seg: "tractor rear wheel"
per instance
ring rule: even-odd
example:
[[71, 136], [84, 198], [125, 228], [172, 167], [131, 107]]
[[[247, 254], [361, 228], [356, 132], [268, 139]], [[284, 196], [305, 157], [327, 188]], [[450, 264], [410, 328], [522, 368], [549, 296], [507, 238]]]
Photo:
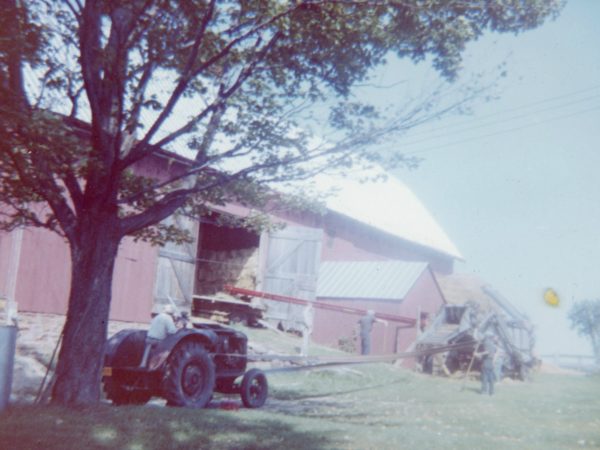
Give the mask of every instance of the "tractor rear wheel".
[[184, 342], [173, 350], [168, 360], [161, 387], [162, 395], [167, 401], [168, 406], [180, 406], [202, 408], [209, 402], [213, 392], [215, 381], [215, 369], [214, 364], [209, 354], [201, 344], [194, 342]]

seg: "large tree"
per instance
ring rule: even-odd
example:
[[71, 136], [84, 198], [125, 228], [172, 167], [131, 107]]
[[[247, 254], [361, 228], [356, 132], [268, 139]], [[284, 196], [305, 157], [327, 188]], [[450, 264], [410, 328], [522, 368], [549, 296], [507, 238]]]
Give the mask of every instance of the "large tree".
[[575, 302], [569, 310], [568, 317], [571, 323], [571, 328], [576, 330], [579, 335], [590, 340], [595, 357], [596, 363], [600, 364], [600, 299], [582, 300]]
[[[560, 11], [560, 0], [120, 0], [2, 0], [0, 51], [0, 193], [3, 228], [9, 230], [17, 226], [39, 226], [58, 232], [68, 242], [72, 261], [71, 288], [52, 400], [60, 404], [85, 404], [98, 402], [103, 345], [106, 338], [114, 263], [121, 239], [132, 235], [158, 242], [186, 238], [160, 221], [183, 208], [199, 215], [208, 203], [264, 199], [273, 183], [305, 178], [324, 168], [347, 167], [354, 162], [379, 159], [368, 147], [388, 134], [431, 118], [430, 101], [405, 109], [401, 116], [383, 116], [371, 105], [361, 103], [351, 96], [353, 85], [365, 82], [371, 70], [393, 52], [401, 58], [430, 62], [449, 82], [456, 77], [465, 45], [488, 31], [517, 33], [537, 26]], [[185, 153], [191, 159], [187, 167], [160, 179], [145, 178], [133, 169], [161, 149]], [[319, 140], [307, 132], [297, 113], [312, 111], [331, 138]], [[407, 161], [397, 154], [396, 161]]]

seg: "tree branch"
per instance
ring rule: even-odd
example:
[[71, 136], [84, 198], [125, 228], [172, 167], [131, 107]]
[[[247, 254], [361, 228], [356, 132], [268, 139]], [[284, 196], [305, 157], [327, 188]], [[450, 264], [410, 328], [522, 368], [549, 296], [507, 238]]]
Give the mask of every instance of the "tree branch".
[[[101, 67], [100, 62], [101, 48], [100, 44], [101, 28], [101, 2], [88, 1], [83, 8], [81, 14], [76, 16], [79, 23], [79, 39], [81, 72], [92, 115], [98, 119], [101, 117], [100, 103], [101, 95]], [[96, 119], [96, 127], [99, 123]], [[99, 135], [99, 129], [95, 134]]]
[[46, 165], [40, 163], [39, 158], [35, 158], [34, 151], [31, 151], [32, 164], [36, 169], [36, 175], [33, 179], [27, 170], [21, 164], [13, 151], [7, 152], [18, 175], [21, 183], [37, 195], [44, 199], [50, 207], [66, 235], [71, 236], [74, 228], [75, 220], [75, 216], [66, 202], [64, 198], [60, 195], [60, 190], [53, 180], [49, 179], [43, 175], [51, 173]]
[[[173, 110], [191, 80], [229, 54], [235, 46], [251, 37], [257, 33], [298, 8], [298, 5], [293, 7], [273, 16], [257, 25], [242, 35], [232, 40], [217, 53], [192, 71], [195, 57], [197, 57], [198, 49], [201, 40], [197, 37], [192, 47], [192, 55], [194, 55], [194, 59], [188, 58], [186, 66], [166, 105], [159, 116], [145, 135], [138, 143], [127, 159], [124, 164], [129, 165], [143, 157], [140, 153], [142, 154], [146, 152], [151, 148], [148, 145], [149, 142]], [[185, 132], [183, 131], [193, 127], [200, 120], [193, 120], [175, 132], [177, 136], [169, 135], [161, 140], [159, 146], [164, 145]], [[268, 50], [282, 34], [276, 33], [267, 45], [263, 48], [264, 52], [257, 52], [262, 58]], [[238, 81], [243, 81], [250, 75], [253, 68], [260, 60], [258, 59], [247, 66], [248, 72], [241, 71], [246, 75], [238, 79]], [[231, 96], [240, 85], [234, 83], [226, 94], [226, 96]], [[209, 25], [204, 18], [203, 27]], [[206, 110], [202, 112], [206, 116]], [[213, 6], [214, 0], [211, 3]]]
[[188, 200], [188, 196], [194, 191], [189, 189], [181, 189], [167, 194], [150, 207], [140, 213], [125, 217], [119, 220], [120, 236], [130, 235], [149, 226], [154, 225], [172, 214], [184, 205]]
[[211, 0], [208, 11], [203, 18], [200, 28], [196, 36], [186, 63], [179, 80], [165, 106], [139, 144], [131, 153], [137, 153], [139, 149], [145, 149], [147, 145], [155, 134], [160, 128], [164, 122], [171, 113], [178, 102], [182, 94], [187, 88], [190, 81], [194, 75], [193, 68], [196, 62], [199, 52], [200, 47], [205, 36], [206, 30], [214, 14], [216, 0]]

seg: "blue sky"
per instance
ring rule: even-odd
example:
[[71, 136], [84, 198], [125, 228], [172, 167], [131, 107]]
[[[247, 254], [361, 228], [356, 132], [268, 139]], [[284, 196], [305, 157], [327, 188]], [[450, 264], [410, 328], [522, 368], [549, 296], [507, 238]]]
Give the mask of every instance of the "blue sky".
[[[567, 311], [575, 300], [600, 297], [600, 135], [600, 26], [600, 1], [578, 0], [569, 2], [559, 18], [537, 29], [517, 35], [488, 35], [469, 47], [465, 56], [464, 75], [479, 71], [495, 72], [497, 65], [504, 62], [507, 72], [494, 91], [499, 96], [494, 101], [476, 101], [471, 114], [429, 123], [394, 141], [395, 148], [424, 159], [417, 171], [398, 170], [397, 175], [421, 200], [459, 248], [467, 262], [457, 264], [456, 271], [478, 274], [532, 318], [537, 328], [538, 353], [591, 354], [591, 346], [568, 328]], [[397, 93], [399, 103], [407, 89], [422, 89], [423, 84], [435, 79], [435, 73], [423, 65], [415, 67], [405, 62], [395, 62], [381, 71], [380, 82], [389, 82], [398, 73], [406, 74], [406, 81]], [[554, 288], [562, 301], [557, 309], [544, 304], [543, 293], [548, 286]]]

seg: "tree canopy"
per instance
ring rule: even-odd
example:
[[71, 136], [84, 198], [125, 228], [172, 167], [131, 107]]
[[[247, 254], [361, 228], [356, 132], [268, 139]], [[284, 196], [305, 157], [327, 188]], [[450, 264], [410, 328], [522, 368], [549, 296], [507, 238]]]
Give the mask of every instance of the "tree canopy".
[[[0, 63], [0, 226], [9, 230], [20, 225], [44, 227], [62, 235], [69, 244], [72, 262], [71, 291], [53, 398], [59, 403], [78, 404], [96, 401], [109, 307], [112, 273], [119, 243], [124, 236], [133, 235], [157, 242], [186, 238], [160, 222], [183, 207], [199, 215], [208, 205], [226, 201], [255, 202], [265, 198], [272, 184], [306, 178], [328, 168], [346, 168], [360, 160], [368, 164], [382, 158], [369, 147], [383, 138], [432, 117], [431, 102], [425, 101], [392, 117], [352, 97], [352, 87], [367, 80], [373, 68], [384, 63], [388, 54], [411, 60], [430, 62], [446, 80], [453, 80], [459, 71], [464, 47], [487, 31], [516, 33], [536, 27], [560, 11], [560, 0], [262, 0], [2, 0]], [[182, 170], [170, 171], [166, 177], [149, 177], [135, 169], [141, 163], [164, 150], [187, 155], [189, 161]], [[298, 120], [298, 113], [326, 107], [328, 113], [321, 126], [334, 130], [335, 139], [324, 140], [309, 134]], [[391, 160], [410, 162], [400, 152]]]
[[[452, 80], [461, 66], [461, 53], [469, 41], [476, 39], [485, 31], [518, 32], [536, 26], [559, 9], [556, 1], [492, 2], [302, 1], [93, 1], [72, 1], [20, 1], [4, 18], [15, 39], [0, 54], [3, 105], [29, 105], [21, 110], [3, 109], [3, 156], [0, 165], [4, 198], [18, 211], [7, 224], [26, 223], [46, 227], [69, 234], [90, 196], [102, 190], [122, 213], [121, 234], [133, 234], [160, 220], [157, 210], [173, 210], [189, 202], [191, 193], [201, 192], [200, 201], [223, 194], [217, 187], [237, 181], [270, 182], [305, 177], [324, 167], [347, 166], [359, 156], [376, 157], [367, 147], [388, 132], [413, 125], [428, 115], [424, 104], [400, 118], [382, 118], [373, 106], [356, 102], [349, 96], [352, 86], [368, 77], [370, 69], [382, 63], [390, 52], [417, 62], [428, 57], [443, 76]], [[194, 162], [189, 171], [159, 183], [136, 176], [128, 169], [161, 147], [188, 154]], [[334, 95], [340, 100], [331, 107], [328, 125], [338, 131], [336, 143], [319, 141], [302, 130], [293, 113], [321, 104]], [[91, 126], [84, 144], [60, 123], [62, 115], [79, 119]], [[46, 201], [53, 210], [42, 217], [29, 209], [31, 202]], [[206, 166], [219, 169], [221, 178], [203, 171]], [[196, 180], [180, 183], [191, 172]], [[319, 164], [304, 164], [318, 158]]]
[[590, 340], [594, 353], [597, 362], [600, 363], [600, 299], [588, 300], [576, 301], [569, 310], [568, 317], [571, 323], [571, 328], [575, 330], [579, 335]]

